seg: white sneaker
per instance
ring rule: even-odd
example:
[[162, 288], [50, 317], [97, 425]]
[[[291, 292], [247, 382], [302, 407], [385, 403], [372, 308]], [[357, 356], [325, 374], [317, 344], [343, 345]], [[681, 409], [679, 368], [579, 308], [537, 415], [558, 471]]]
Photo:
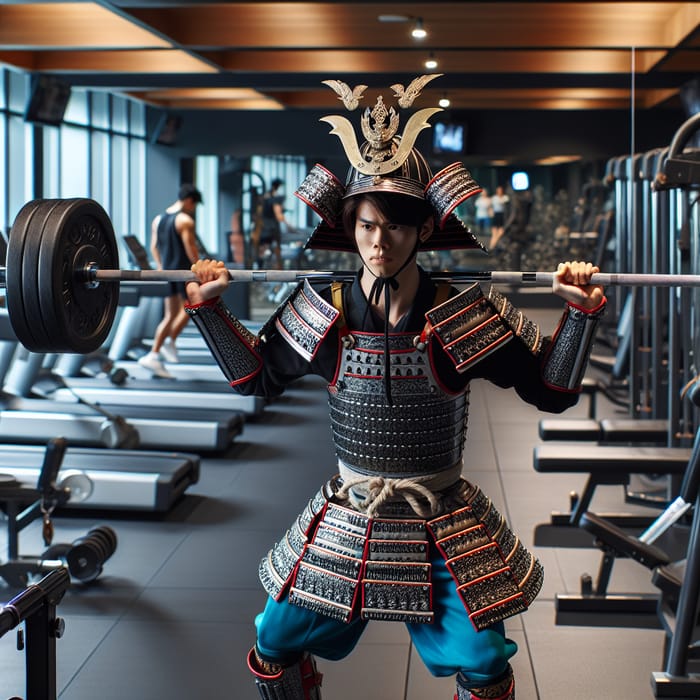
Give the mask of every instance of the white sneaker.
[[160, 352], [166, 362], [171, 363], [179, 363], [179, 358], [176, 346], [172, 341], [168, 342], [166, 341], [161, 348]]
[[152, 372], [156, 376], [166, 379], [172, 379], [173, 377], [165, 368], [158, 354], [154, 352], [149, 352], [138, 360], [138, 364]]

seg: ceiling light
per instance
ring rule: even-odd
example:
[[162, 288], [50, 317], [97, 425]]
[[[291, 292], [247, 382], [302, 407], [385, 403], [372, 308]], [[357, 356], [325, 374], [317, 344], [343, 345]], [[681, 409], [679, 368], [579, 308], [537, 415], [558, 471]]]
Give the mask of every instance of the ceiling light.
[[429, 56], [424, 63], [425, 68], [429, 70], [435, 70], [438, 66], [438, 62], [433, 53], [431, 52]]
[[444, 97], [440, 98], [439, 103], [438, 103], [441, 108], [445, 109], [449, 107], [451, 103], [448, 97], [446, 96], [442, 96]]
[[411, 33], [412, 37], [416, 39], [423, 39], [427, 36], [427, 32], [424, 27], [422, 18], [416, 18], [414, 26]]

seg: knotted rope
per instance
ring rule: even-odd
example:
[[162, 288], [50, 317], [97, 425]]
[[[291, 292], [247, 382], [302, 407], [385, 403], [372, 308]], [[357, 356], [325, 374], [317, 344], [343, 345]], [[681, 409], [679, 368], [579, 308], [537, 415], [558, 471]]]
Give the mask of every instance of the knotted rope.
[[[440, 512], [440, 498], [432, 491], [423, 484], [435, 478], [431, 476], [407, 478], [390, 478], [375, 476], [370, 477], [360, 476], [344, 480], [343, 486], [334, 494], [341, 500], [351, 500], [356, 507], [371, 517], [376, 516], [380, 509], [387, 501], [402, 498], [409, 504], [416, 514], [424, 518], [433, 517]], [[361, 501], [351, 494], [351, 489], [361, 486], [368, 491], [366, 495]]]

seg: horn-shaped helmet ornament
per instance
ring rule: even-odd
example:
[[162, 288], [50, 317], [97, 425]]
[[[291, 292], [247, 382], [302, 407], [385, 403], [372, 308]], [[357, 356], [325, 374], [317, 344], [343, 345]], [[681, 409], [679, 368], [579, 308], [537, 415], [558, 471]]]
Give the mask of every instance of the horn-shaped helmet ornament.
[[[420, 250], [441, 250], [463, 248], [484, 248], [454, 212], [457, 206], [482, 190], [461, 162], [452, 163], [434, 176], [424, 156], [415, 148], [416, 139], [422, 130], [430, 127], [429, 119], [441, 108], [424, 108], [409, 116], [402, 135], [398, 133], [400, 118], [394, 107], [387, 108], [381, 95], [372, 109], [366, 108], [361, 118], [361, 128], [365, 141], [359, 146], [353, 126], [347, 118], [339, 115], [325, 116], [321, 120], [332, 126], [330, 133], [339, 137], [351, 167], [344, 185], [323, 166], [317, 163], [294, 193], [322, 218], [304, 247], [355, 252], [352, 241], [342, 229], [342, 199], [369, 192], [390, 192], [427, 200], [433, 209], [436, 225], [433, 234], [421, 244]], [[405, 88], [400, 84], [392, 85], [398, 106], [405, 109], [410, 108], [424, 86], [440, 74], [417, 77]], [[327, 80], [323, 83], [332, 88], [349, 111], [357, 108], [367, 86], [358, 84], [354, 89], [339, 80]]]

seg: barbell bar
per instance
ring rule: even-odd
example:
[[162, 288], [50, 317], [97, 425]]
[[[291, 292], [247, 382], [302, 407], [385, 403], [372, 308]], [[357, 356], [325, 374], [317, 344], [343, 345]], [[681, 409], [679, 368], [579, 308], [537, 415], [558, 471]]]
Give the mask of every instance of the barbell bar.
[[[482, 281], [515, 286], [538, 287], [551, 287], [555, 276], [555, 272], [480, 271], [468, 271], [430, 271], [431, 278], [436, 281], [458, 283], [474, 281]], [[227, 271], [232, 282], [262, 282], [281, 283], [298, 282], [306, 280], [322, 282], [327, 281], [352, 281], [356, 275], [356, 271], [292, 270], [258, 270], [232, 268]], [[606, 273], [594, 273], [591, 278], [591, 284], [609, 286], [688, 287], [700, 287], [700, 275], [682, 274]], [[197, 281], [197, 276], [190, 270], [103, 270], [96, 268], [88, 269], [84, 271], [86, 283], [133, 281], [150, 282], [164, 281], [186, 283], [190, 281]]]
[[[119, 299], [119, 282], [181, 282], [196, 281], [196, 275], [190, 270], [117, 270], [119, 259], [116, 237], [109, 217], [101, 206], [89, 198], [31, 200], [19, 211], [10, 231], [5, 269], [0, 268], [0, 286], [4, 286], [8, 316], [18, 341], [30, 351], [40, 353], [91, 353], [102, 347], [113, 324]], [[534, 286], [551, 287], [555, 272], [456, 271], [431, 273], [434, 280], [456, 283], [480, 281], [517, 286]], [[350, 271], [228, 269], [229, 278], [235, 282], [253, 282], [350, 281], [357, 273]], [[700, 275], [639, 274], [631, 273], [597, 273], [592, 276], [591, 284], [668, 287], [700, 287]]]

